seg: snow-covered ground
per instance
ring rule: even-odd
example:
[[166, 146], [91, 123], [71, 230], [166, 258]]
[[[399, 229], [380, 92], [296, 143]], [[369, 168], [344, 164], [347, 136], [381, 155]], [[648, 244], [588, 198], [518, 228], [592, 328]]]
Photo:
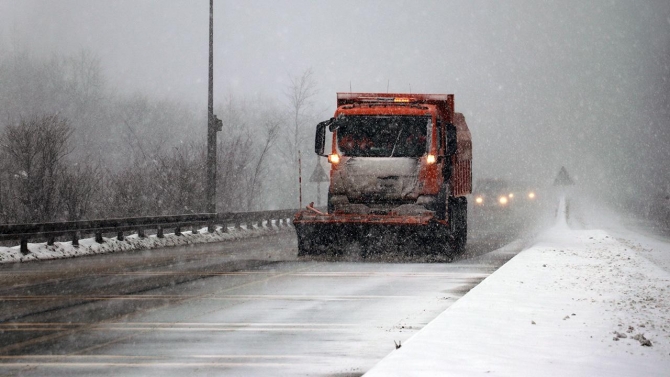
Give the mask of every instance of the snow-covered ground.
[[[627, 230], [619, 217], [606, 211], [598, 212], [597, 208], [579, 209], [580, 203], [575, 201], [570, 208], [570, 227], [566, 221], [565, 201], [561, 201], [555, 225], [539, 235], [533, 247], [523, 251], [477, 286], [368, 372], [365, 376], [469, 376], [481, 374], [515, 376], [670, 376], [670, 241]], [[596, 222], [601, 228], [591, 229]]]
[[115, 238], [103, 238], [105, 243], [99, 244], [93, 238], [79, 239], [79, 246], [73, 246], [71, 241], [65, 242], [56, 242], [50, 246], [45, 243], [28, 243], [30, 254], [22, 255], [19, 246], [11, 247], [0, 247], [0, 263], [19, 262], [38, 260], [57, 259], [122, 251], [142, 250], [190, 244], [216, 242], [253, 237], [257, 237], [282, 231], [293, 231], [293, 226], [278, 226], [274, 223], [268, 224], [266, 220], [261, 227], [254, 227], [249, 230], [245, 224], [238, 229], [230, 226], [226, 232], [221, 232], [221, 226], [213, 233], [208, 233], [206, 227], [200, 229], [196, 235], [191, 231], [183, 231], [181, 237], [171, 233], [166, 233], [164, 238], [159, 238], [153, 235], [142, 238], [138, 237], [137, 234], [126, 236], [123, 241], [119, 241]]

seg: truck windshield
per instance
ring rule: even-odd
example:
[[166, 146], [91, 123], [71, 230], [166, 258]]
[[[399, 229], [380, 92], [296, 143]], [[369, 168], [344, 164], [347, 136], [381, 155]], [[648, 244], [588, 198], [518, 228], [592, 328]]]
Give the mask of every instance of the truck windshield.
[[431, 117], [417, 116], [349, 116], [342, 120], [338, 121], [339, 125], [337, 132], [338, 149], [342, 155], [356, 157], [420, 157], [426, 153], [429, 142], [428, 137], [431, 124]]

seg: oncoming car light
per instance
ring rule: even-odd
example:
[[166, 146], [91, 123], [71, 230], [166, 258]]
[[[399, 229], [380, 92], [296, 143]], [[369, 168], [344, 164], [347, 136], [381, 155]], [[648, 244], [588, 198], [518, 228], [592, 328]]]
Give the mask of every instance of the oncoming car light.
[[505, 196], [501, 196], [499, 199], [499, 203], [502, 205], [506, 205], [508, 202], [508, 198]]
[[514, 198], [514, 193], [511, 193], [507, 196], [511, 199]]
[[330, 154], [328, 157], [328, 161], [333, 164], [337, 164], [340, 162], [340, 158], [339, 155], [335, 154]]
[[529, 200], [530, 199], [534, 199], [536, 195], [535, 194], [534, 192], [530, 192], [528, 195]]
[[481, 204], [483, 203], [483, 199], [480, 195], [480, 197], [476, 197], [475, 201], [477, 204]]

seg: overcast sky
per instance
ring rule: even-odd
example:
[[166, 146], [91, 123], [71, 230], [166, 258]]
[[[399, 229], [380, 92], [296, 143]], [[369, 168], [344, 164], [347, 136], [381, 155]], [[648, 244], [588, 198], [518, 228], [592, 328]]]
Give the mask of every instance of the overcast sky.
[[[670, 6], [669, 1], [502, 1], [272, 1], [215, 1], [215, 99], [229, 93], [240, 96], [257, 93], [280, 98], [291, 76], [312, 67], [319, 89], [319, 106], [325, 119], [334, 112], [336, 91], [377, 91], [455, 93], [457, 110], [464, 113], [473, 133], [476, 176], [504, 176], [549, 182], [563, 164], [584, 182], [599, 186], [620, 177], [628, 186], [642, 177], [663, 181], [669, 154]], [[0, 46], [7, 51], [28, 50], [35, 54], [70, 53], [89, 48], [102, 60], [106, 75], [115, 88], [123, 92], [143, 92], [187, 101], [205, 109], [207, 91], [208, 1], [130, 0], [20, 0], [0, 0]]]

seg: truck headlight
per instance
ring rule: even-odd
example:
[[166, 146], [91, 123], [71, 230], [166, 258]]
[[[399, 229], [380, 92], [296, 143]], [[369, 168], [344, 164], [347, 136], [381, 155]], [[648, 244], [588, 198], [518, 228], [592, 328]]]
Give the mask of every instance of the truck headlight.
[[536, 196], [534, 192], [531, 192], [528, 194], [528, 198], [532, 200], [532, 199], [536, 198], [534, 197]]
[[505, 196], [501, 196], [499, 199], [499, 203], [502, 205], [506, 205], [508, 202], [508, 198]]
[[483, 202], [483, 198], [481, 197], [476, 197], [475, 202], [478, 204], [482, 204]]
[[337, 164], [340, 162], [340, 158], [339, 155], [335, 154], [330, 154], [328, 157], [328, 161], [333, 164]]
[[429, 164], [434, 164], [436, 161], [436, 156], [431, 154], [428, 154], [426, 158], [426, 163]]

